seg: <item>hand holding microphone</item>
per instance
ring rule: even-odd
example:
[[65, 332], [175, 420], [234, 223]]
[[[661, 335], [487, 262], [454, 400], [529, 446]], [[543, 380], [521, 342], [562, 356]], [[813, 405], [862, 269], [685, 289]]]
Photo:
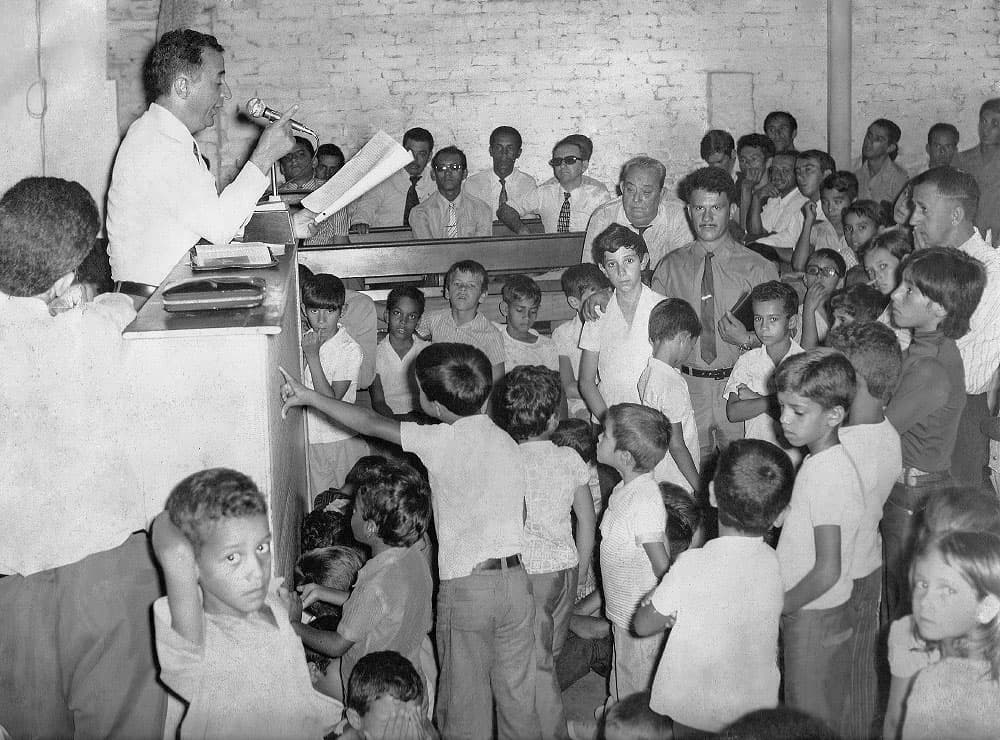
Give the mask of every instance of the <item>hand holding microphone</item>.
[[[252, 98], [247, 101], [245, 108], [247, 114], [252, 117], [257, 118], [263, 118], [269, 121], [275, 122], [283, 119], [283, 114], [269, 107], [258, 98]], [[312, 137], [318, 142], [318, 136], [315, 131], [297, 121], [288, 118], [288, 122], [292, 131]]]

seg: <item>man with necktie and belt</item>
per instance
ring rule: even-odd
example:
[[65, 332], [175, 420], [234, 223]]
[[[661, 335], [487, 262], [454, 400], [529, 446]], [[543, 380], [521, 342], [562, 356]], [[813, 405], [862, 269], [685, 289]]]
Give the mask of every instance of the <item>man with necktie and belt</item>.
[[751, 348], [756, 336], [734, 319], [730, 311], [740, 298], [758, 284], [778, 278], [775, 265], [736, 242], [727, 231], [732, 205], [738, 201], [732, 178], [722, 169], [707, 167], [695, 171], [683, 180], [679, 187], [696, 240], [666, 255], [653, 274], [651, 289], [667, 296], [681, 298], [689, 302], [701, 318], [702, 332], [694, 351], [681, 370], [688, 385], [699, 434], [702, 463], [706, 462], [716, 448], [731, 440], [743, 438], [743, 423], [728, 421], [723, 392], [736, 360], [742, 352]]
[[531, 212], [519, 210], [519, 203], [537, 187], [534, 178], [516, 168], [516, 160], [520, 157], [522, 150], [522, 138], [517, 129], [509, 126], [499, 126], [491, 133], [489, 143], [489, 153], [493, 163], [491, 168], [483, 170], [469, 176], [464, 185], [464, 192], [474, 196], [490, 205], [496, 219], [500, 220], [500, 213], [504, 206], [509, 206], [518, 211], [519, 217]]
[[604, 185], [584, 176], [589, 164], [589, 157], [578, 137], [572, 135], [558, 142], [552, 150], [552, 158], [549, 162], [554, 176], [517, 201], [498, 207], [498, 216], [514, 233], [525, 233], [525, 228], [518, 214], [528, 212], [539, 213], [545, 233], [563, 233], [573, 231], [584, 231], [595, 208], [610, 200], [611, 196]]
[[581, 262], [591, 261], [591, 249], [594, 238], [614, 222], [620, 224], [639, 234], [645, 243], [648, 251], [650, 270], [654, 269], [666, 255], [691, 241], [692, 233], [687, 221], [683, 205], [676, 201], [663, 199], [663, 192], [666, 170], [662, 163], [650, 157], [640, 156], [626, 162], [622, 170], [621, 197], [608, 202], [594, 210], [587, 227]]

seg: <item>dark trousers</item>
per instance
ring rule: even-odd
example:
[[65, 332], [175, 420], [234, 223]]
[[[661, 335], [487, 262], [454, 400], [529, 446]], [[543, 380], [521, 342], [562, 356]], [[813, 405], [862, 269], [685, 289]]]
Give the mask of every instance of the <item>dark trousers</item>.
[[957, 484], [978, 487], [982, 486], [986, 477], [985, 469], [989, 461], [989, 439], [981, 430], [981, 424], [989, 418], [989, 411], [986, 393], [966, 396], [966, 404], [960, 418], [955, 446], [953, 451], [951, 473]]

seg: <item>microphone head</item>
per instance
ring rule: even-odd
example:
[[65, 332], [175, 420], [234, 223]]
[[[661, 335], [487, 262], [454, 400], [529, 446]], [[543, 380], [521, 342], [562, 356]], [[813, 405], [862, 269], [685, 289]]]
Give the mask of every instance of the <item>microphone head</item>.
[[260, 99], [255, 97], [248, 100], [245, 107], [246, 112], [252, 117], [259, 118], [263, 116], [266, 106]]

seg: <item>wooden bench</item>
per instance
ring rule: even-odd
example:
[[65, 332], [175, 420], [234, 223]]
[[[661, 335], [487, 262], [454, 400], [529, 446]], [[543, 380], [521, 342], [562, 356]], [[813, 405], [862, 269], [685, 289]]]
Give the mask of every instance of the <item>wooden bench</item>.
[[[413, 241], [412, 231], [407, 227], [400, 226], [398, 227], [371, 227], [367, 233], [362, 234], [351, 232], [349, 238], [352, 243], [381, 243], [386, 242]], [[539, 217], [521, 219], [523, 224], [531, 234], [544, 234], [544, 228]], [[498, 221], [493, 222], [493, 237], [515, 235], [506, 225]]]

